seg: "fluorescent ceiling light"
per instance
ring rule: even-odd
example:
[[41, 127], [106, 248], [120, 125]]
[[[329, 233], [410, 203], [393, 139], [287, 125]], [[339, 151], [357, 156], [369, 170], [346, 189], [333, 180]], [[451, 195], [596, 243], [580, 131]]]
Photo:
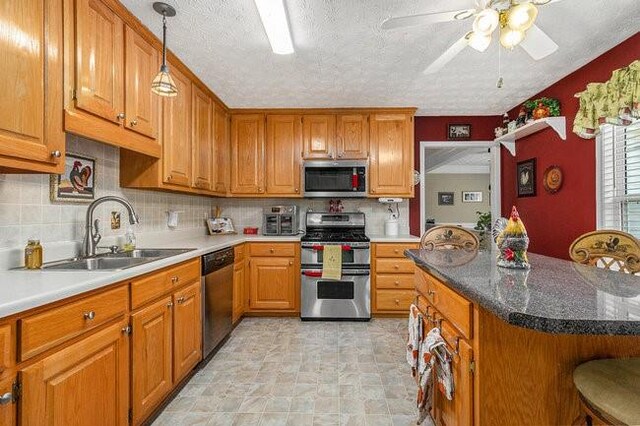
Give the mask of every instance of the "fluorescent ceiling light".
[[294, 49], [284, 4], [284, 0], [254, 0], [262, 21], [262, 23], [274, 53], [283, 55], [294, 53]]

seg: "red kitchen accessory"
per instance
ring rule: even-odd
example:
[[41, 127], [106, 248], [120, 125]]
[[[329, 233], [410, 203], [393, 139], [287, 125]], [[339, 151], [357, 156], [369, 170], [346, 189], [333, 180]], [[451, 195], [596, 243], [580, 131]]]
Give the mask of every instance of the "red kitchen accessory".
[[258, 227], [244, 227], [243, 232], [244, 234], [253, 235], [257, 234], [258, 232]]

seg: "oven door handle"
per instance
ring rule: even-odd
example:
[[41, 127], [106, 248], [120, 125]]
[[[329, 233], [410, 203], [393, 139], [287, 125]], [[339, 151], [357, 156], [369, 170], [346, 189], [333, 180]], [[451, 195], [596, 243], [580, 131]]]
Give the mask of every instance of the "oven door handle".
[[[342, 276], [369, 276], [371, 271], [367, 270], [348, 270], [342, 269]], [[322, 277], [322, 271], [314, 270], [304, 270], [301, 272], [303, 276], [312, 277]]]
[[[324, 246], [322, 245], [315, 245], [311, 246], [311, 248], [316, 251], [322, 251], [324, 250]], [[353, 247], [349, 245], [343, 245], [341, 246], [343, 251], [352, 251], [353, 249]]]
[[302, 271], [302, 275], [304, 276], [313, 277], [320, 277], [322, 276], [322, 272], [320, 271]]

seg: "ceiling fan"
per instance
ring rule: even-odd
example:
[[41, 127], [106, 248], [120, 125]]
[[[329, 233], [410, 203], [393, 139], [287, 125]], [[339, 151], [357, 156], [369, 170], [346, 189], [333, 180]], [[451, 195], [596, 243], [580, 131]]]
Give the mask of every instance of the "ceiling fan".
[[387, 30], [442, 22], [461, 21], [474, 17], [472, 29], [459, 39], [425, 69], [424, 74], [431, 74], [440, 70], [466, 47], [469, 46], [480, 52], [484, 52], [491, 43], [492, 35], [497, 28], [500, 32], [499, 41], [502, 46], [508, 49], [512, 49], [519, 45], [535, 60], [539, 60], [553, 53], [558, 49], [558, 45], [544, 32], [535, 23], [539, 6], [555, 3], [562, 0], [476, 0], [476, 8], [389, 18], [382, 23], [382, 29]]

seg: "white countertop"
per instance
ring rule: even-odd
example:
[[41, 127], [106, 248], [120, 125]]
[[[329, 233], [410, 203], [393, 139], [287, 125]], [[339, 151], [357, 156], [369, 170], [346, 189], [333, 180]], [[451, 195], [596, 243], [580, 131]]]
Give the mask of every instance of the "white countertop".
[[221, 236], [194, 236], [182, 237], [178, 235], [172, 234], [170, 239], [165, 242], [156, 242], [152, 245], [145, 245], [140, 247], [167, 248], [191, 248], [196, 249], [189, 252], [119, 271], [61, 271], [43, 270], [32, 271], [18, 270], [0, 271], [0, 318], [11, 315], [119, 282], [175, 264], [198, 257], [210, 252], [247, 242], [296, 242], [300, 240], [300, 236], [282, 237], [237, 234]]
[[391, 243], [416, 243], [420, 241], [420, 237], [415, 236], [407, 234], [402, 234], [395, 236], [387, 236], [383, 234], [367, 234], [371, 241], [375, 243], [377, 242], [384, 243], [384, 242]]

